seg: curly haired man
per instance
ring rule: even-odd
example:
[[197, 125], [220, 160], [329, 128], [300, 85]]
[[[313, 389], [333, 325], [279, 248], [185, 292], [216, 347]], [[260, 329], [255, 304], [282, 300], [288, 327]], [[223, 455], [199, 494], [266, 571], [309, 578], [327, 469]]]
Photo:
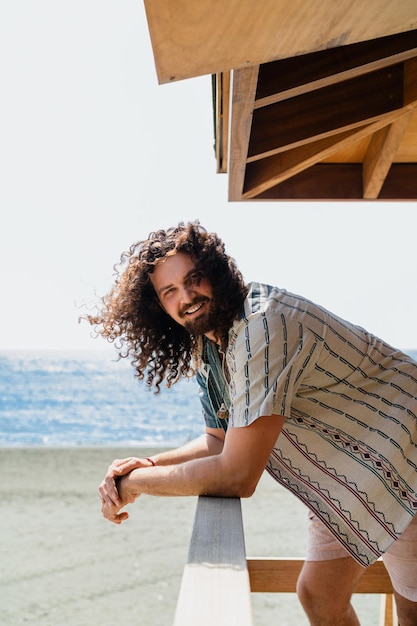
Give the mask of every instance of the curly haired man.
[[251, 497], [264, 469], [308, 506], [310, 519], [308, 551], [298, 584], [298, 595], [312, 626], [359, 625], [350, 600], [355, 587], [366, 567], [382, 555], [393, 584], [401, 626], [417, 625], [417, 482], [417, 362], [371, 334], [298, 295], [261, 283], [246, 284], [233, 259], [227, 254], [220, 238], [196, 222], [154, 232], [124, 253], [113, 289], [103, 300], [100, 312], [87, 318], [99, 334], [118, 345], [120, 355], [131, 359], [138, 377], [159, 392], [162, 382], [170, 386], [182, 377], [197, 376], [206, 428], [204, 436], [179, 448], [144, 459], [134, 457], [112, 462], [99, 488], [104, 517], [119, 525], [129, 516], [124, 507], [143, 493], [154, 495], [207, 495], [231, 497]]

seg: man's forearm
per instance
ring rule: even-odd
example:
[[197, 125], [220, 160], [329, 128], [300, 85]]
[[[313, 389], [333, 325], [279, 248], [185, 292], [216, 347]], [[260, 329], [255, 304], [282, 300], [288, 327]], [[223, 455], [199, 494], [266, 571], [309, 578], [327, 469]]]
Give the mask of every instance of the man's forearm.
[[[201, 438], [183, 448], [177, 455], [185, 455], [187, 460], [166, 465], [137, 466], [117, 480], [120, 499], [109, 498], [104, 489], [102, 497], [102, 510], [104, 517], [115, 523], [122, 523], [129, 515], [121, 509], [142, 494], [158, 496], [196, 496], [203, 495], [223, 497], [250, 497], [254, 492], [285, 421], [285, 417], [275, 414], [258, 418], [255, 422], [244, 428], [230, 428], [224, 441], [217, 429], [207, 429], [206, 437]], [[161, 461], [166, 462], [168, 457], [164, 456]]]
[[157, 496], [192, 496], [205, 495], [231, 497], [241, 495], [238, 491], [239, 485], [234, 483], [233, 476], [224, 471], [221, 454], [167, 466], [160, 466], [136, 469], [120, 479], [119, 492], [123, 503], [133, 502], [140, 495], [145, 494]]
[[152, 458], [155, 464], [159, 466], [174, 465], [191, 460], [205, 457], [220, 454], [223, 448], [223, 441], [219, 438], [208, 433], [206, 433], [200, 437], [178, 448], [166, 451], [153, 455]]

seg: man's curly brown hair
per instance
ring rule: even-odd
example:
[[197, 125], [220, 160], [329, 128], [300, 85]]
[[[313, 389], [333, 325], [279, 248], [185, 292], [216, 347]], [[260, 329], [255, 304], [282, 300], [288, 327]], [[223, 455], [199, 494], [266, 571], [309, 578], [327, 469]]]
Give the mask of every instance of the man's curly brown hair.
[[110, 292], [102, 298], [102, 308], [97, 314], [85, 316], [97, 333], [116, 345], [120, 357], [130, 358], [139, 379], [146, 379], [147, 385], [159, 391], [163, 379], [168, 387], [183, 377], [190, 377], [193, 373], [192, 360], [196, 353], [199, 337], [195, 337], [168, 315], [161, 306], [150, 279], [156, 265], [167, 256], [180, 252], [189, 254], [195, 262], [196, 268], [211, 284], [216, 318], [216, 327], [212, 331], [223, 346], [227, 344], [228, 331], [241, 310], [247, 291], [243, 278], [233, 259], [225, 253], [224, 244], [215, 233], [208, 233], [199, 222], [195, 221], [151, 233], [147, 239], [133, 244], [127, 252], [122, 253], [120, 263], [116, 268], [116, 280]]

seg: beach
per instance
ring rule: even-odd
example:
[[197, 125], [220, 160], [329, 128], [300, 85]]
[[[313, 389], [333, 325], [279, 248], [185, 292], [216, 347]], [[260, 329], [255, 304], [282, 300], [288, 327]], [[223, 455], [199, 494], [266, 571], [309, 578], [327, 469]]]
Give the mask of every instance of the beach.
[[[155, 449], [111, 448], [107, 447], [15, 448], [0, 448], [2, 518], [1, 523], [0, 624], [7, 626], [26, 624], [37, 626], [112, 626], [116, 623], [128, 623], [132, 626], [170, 626], [173, 621], [183, 568], [186, 561], [197, 498], [157, 498], [144, 495], [129, 507], [130, 519], [119, 527], [101, 518], [97, 488], [109, 463], [115, 458], [151, 455]], [[304, 556], [307, 522], [306, 509], [299, 501], [265, 474], [252, 498], [242, 501], [247, 556]], [[252, 594], [254, 626], [304, 626], [308, 623], [295, 597], [288, 594]], [[354, 603], [363, 625], [370, 626], [378, 625], [379, 597], [355, 597]]]

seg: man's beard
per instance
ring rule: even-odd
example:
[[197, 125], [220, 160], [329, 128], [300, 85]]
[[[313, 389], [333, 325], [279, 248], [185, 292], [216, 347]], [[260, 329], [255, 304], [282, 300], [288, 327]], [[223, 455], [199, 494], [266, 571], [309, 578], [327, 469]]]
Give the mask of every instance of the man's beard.
[[194, 305], [200, 302], [204, 301], [209, 303], [208, 310], [200, 315], [194, 319], [188, 321], [185, 314], [184, 317], [184, 327], [191, 335], [196, 336], [202, 335], [212, 331], [215, 327], [215, 319], [213, 301], [205, 298], [201, 298], [193, 302], [192, 305]]

